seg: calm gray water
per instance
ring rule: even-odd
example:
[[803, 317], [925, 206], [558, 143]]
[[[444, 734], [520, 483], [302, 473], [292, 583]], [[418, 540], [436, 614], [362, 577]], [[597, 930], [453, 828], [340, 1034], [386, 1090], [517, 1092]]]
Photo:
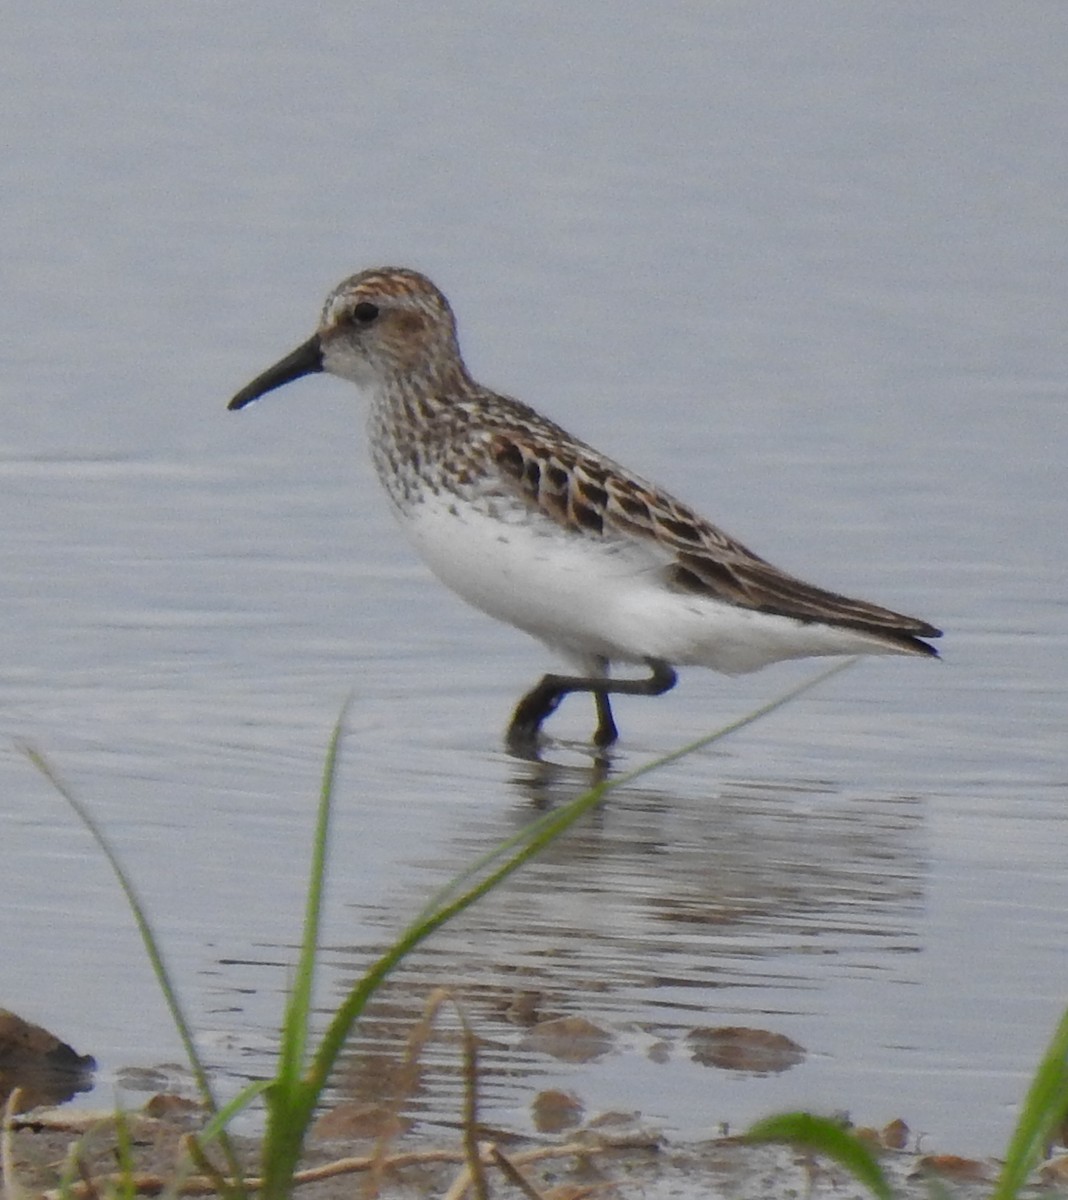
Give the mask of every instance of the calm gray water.
[[[230, 393], [311, 332], [324, 292], [351, 270], [391, 262], [425, 269], [453, 298], [470, 366], [697, 505], [768, 558], [815, 581], [917, 613], [945, 627], [945, 662], [869, 661], [704, 755], [616, 793], [602, 812], [410, 961], [356, 1041], [338, 1090], [365, 1095], [370, 1071], [438, 982], [457, 988], [486, 1039], [486, 1119], [525, 1130], [538, 1088], [564, 1086], [595, 1111], [626, 1108], [685, 1138], [799, 1103], [877, 1123], [901, 1115], [941, 1150], [995, 1150], [1068, 994], [1067, 405], [1068, 8], [968, 3], [626, 4], [328, 4], [297, 20], [290, 5], [10, 7], [1, 49], [5, 282], [0, 455], [0, 1004], [48, 1026], [101, 1063], [94, 1103], [111, 1103], [121, 1073], [180, 1055], [123, 900], [85, 835], [16, 746], [27, 739], [43, 751], [107, 829], [141, 889], [224, 1092], [267, 1071], [293, 950], [322, 752], [345, 695], [354, 691], [333, 855], [321, 1007], [335, 1003], [375, 951], [454, 871], [582, 784], [579, 754], [559, 749], [572, 768], [540, 779], [499, 748], [510, 703], [551, 662], [541, 648], [448, 597], [399, 543], [367, 462], [359, 400], [337, 381], [308, 380], [237, 416], [224, 411]], [[801, 663], [737, 681], [691, 671], [670, 698], [620, 703], [623, 767], [634, 766], [772, 697], [814, 669]], [[782, 1032], [806, 1048], [802, 1064], [766, 1077], [699, 1065], [685, 1035], [720, 1024]], [[508, 1005], [527, 992], [544, 1015], [585, 1015], [615, 1038], [598, 1062], [566, 1064], [528, 1047]], [[415, 1105], [435, 1121], [456, 1114], [456, 1049], [439, 1047]], [[552, 725], [563, 739], [586, 734], [588, 708], [572, 700]]]

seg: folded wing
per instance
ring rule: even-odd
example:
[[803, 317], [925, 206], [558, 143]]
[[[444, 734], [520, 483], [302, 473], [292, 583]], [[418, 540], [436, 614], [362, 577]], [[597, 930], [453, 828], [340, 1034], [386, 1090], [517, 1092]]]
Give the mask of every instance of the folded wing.
[[605, 538], [624, 536], [647, 544], [663, 562], [662, 573], [668, 587], [746, 608], [799, 620], [861, 630], [913, 652], [937, 657], [937, 649], [918, 639], [940, 637], [941, 631], [924, 621], [822, 589], [780, 571], [683, 504], [580, 443], [561, 444], [556, 438], [540, 437], [535, 429], [496, 431], [489, 447], [503, 482], [535, 508], [576, 535]]

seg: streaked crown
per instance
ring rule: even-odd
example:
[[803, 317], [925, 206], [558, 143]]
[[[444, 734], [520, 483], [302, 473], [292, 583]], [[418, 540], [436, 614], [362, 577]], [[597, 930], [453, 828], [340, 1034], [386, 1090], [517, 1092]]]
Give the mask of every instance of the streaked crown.
[[384, 386], [401, 377], [420, 376], [429, 380], [459, 374], [466, 377], [457, 342], [455, 320], [446, 297], [427, 277], [411, 269], [386, 267], [366, 270], [343, 281], [330, 293], [323, 306], [318, 333], [322, 346], [323, 370], [365, 386]]

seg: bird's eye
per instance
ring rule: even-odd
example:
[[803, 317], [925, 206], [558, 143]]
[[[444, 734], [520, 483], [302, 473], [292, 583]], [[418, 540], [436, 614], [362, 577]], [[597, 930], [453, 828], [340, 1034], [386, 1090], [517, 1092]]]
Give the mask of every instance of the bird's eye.
[[352, 311], [353, 318], [359, 323], [364, 324], [369, 324], [375, 320], [379, 315], [379, 307], [373, 303], [366, 300], [355, 305]]

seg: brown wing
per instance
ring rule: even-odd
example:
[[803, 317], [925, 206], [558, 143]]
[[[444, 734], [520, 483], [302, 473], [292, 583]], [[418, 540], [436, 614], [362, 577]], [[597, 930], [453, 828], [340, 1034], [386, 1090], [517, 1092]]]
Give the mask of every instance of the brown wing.
[[570, 531], [595, 536], [623, 534], [656, 546], [667, 560], [663, 574], [670, 587], [748, 608], [797, 619], [865, 630], [917, 652], [937, 656], [937, 651], [917, 638], [940, 636], [941, 631], [921, 620], [819, 588], [785, 574], [684, 505], [579, 443], [558, 441], [530, 429], [495, 432], [490, 443], [490, 453], [503, 478], [531, 504]]
[[622, 533], [657, 544], [666, 556], [688, 550], [763, 563], [759, 557], [677, 501], [582, 444], [574, 442], [561, 443], [525, 430], [495, 433], [491, 441], [491, 454], [503, 477], [534, 506], [571, 531], [598, 534]]

